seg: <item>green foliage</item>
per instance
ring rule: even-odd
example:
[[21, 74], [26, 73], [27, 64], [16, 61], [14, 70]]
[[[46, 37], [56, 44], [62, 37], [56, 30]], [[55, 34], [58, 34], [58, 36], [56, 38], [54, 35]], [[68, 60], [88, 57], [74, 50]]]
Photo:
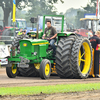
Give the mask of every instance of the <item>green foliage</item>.
[[[53, 6], [53, 3], [55, 3], [59, 0], [49, 0], [51, 5], [45, 4], [46, 0], [16, 0], [16, 6], [19, 10], [23, 10], [22, 9], [27, 7], [30, 6], [34, 9], [31, 9], [36, 12], [34, 13], [38, 14], [38, 11], [39, 13], [41, 9], [45, 14], [46, 9], [47, 10], [49, 14], [50, 12], [51, 14], [50, 9], [52, 10]], [[8, 18], [13, 9], [13, 0], [0, 0], [0, 5], [2, 8], [4, 13], [4, 17], [3, 20], [5, 21], [4, 26], [8, 25]], [[40, 5], [38, 6], [37, 3], [40, 3]], [[59, 1], [64, 2], [62, 0]], [[39, 7], [40, 6], [42, 5], [42, 7]], [[37, 9], [39, 10], [36, 10]]]
[[[72, 8], [66, 11], [65, 15], [67, 19], [67, 22], [69, 25], [70, 23], [73, 24], [75, 28], [81, 28], [81, 22], [80, 22], [80, 18], [84, 18], [84, 14], [88, 13], [87, 14], [93, 14], [96, 13], [96, 4], [98, 3], [96, 2], [97, 0], [91, 0], [91, 2], [90, 2], [86, 5], [86, 7], [82, 7], [82, 9], [74, 9]], [[70, 16], [70, 17], [69, 17]], [[69, 17], [69, 18], [68, 17]]]
[[[90, 0], [92, 1], [85, 6], [87, 7], [83, 7], [82, 6], [83, 10], [78, 10], [77, 13], [76, 17], [73, 17], [72, 19], [73, 25], [74, 23], [75, 28], [81, 28], [81, 25], [80, 18], [84, 18], [84, 14], [92, 14], [96, 13], [96, 5], [97, 1], [96, 3], [97, 0]], [[73, 12], [73, 8], [72, 11], [70, 12]]]
[[27, 12], [23, 10], [24, 11], [20, 10], [17, 9], [16, 12], [16, 19], [25, 19], [26, 15], [25, 15]]
[[91, 2], [86, 5], [88, 6], [84, 7], [81, 7], [85, 10], [83, 11], [79, 11], [77, 12], [76, 21], [76, 25], [79, 26], [78, 28], [80, 28], [81, 25], [80, 18], [84, 18], [84, 14], [88, 13], [86, 14], [92, 14], [96, 13], [96, 5], [97, 1], [96, 3], [97, 0], [91, 0]]
[[75, 28], [81, 28], [81, 23], [80, 18], [84, 18], [84, 14], [89, 13], [85, 11], [78, 11], [77, 14], [76, 18], [75, 16], [76, 25], [77, 27]]
[[[13, 9], [13, 0], [0, 0], [0, 6], [1, 6], [4, 13], [4, 19], [3, 17], [4, 22], [4, 26], [7, 26], [8, 24], [8, 20], [9, 16]], [[16, 0], [16, 7], [20, 8], [20, 9], [24, 7], [26, 6], [22, 6], [20, 5], [22, 1], [26, 4], [27, 0]]]
[[88, 13], [95, 13], [96, 11], [96, 6], [97, 2], [96, 1], [98, 0], [91, 0], [91, 2], [87, 4], [87, 6], [82, 8]]
[[34, 0], [31, 0], [31, 4], [29, 6], [31, 9], [28, 11], [26, 19], [29, 20], [31, 16], [32, 17], [37, 17], [39, 15], [43, 16], [43, 15], [47, 14], [48, 15], [52, 14], [52, 15], [56, 14], [56, 9], [53, 5], [52, 3], [49, 3], [45, 0], [39, 0], [41, 1], [36, 0], [32, 1]]
[[77, 17], [76, 19], [77, 13], [78, 11], [82, 11], [82, 9], [77, 9], [71, 8], [67, 10], [65, 14], [67, 25], [68, 30], [70, 28], [78, 28], [76, 21], [77, 20], [79, 19]]
[[[58, 0], [48, 0], [48, 2], [53, 4], [54, 3], [58, 2]], [[63, 3], [65, 2], [63, 0], [59, 0]]]

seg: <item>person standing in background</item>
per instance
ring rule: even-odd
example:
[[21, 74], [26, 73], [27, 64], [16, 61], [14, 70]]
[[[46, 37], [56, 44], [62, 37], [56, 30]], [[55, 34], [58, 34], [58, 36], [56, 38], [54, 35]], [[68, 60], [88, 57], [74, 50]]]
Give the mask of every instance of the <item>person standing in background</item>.
[[100, 35], [100, 31], [97, 31], [94, 36], [89, 39], [91, 43], [92, 47], [94, 50], [94, 73], [95, 77], [100, 78], [99, 73], [99, 59], [100, 45], [100, 37], [99, 39]]
[[22, 31], [23, 31], [21, 28], [17, 35], [22, 35]]
[[92, 32], [93, 33], [91, 29], [89, 29], [88, 35], [88, 39], [92, 37], [93, 36]]
[[83, 36], [79, 34], [79, 30], [77, 30], [76, 29], [75, 34], [80, 37]]

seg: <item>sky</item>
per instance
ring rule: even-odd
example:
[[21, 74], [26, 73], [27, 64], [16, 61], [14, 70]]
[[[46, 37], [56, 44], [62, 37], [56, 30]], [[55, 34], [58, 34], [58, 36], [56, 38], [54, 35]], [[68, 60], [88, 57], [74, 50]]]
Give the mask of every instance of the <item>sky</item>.
[[60, 1], [61, 0], [59, 0], [57, 4], [54, 4], [55, 8], [56, 7], [58, 12], [60, 13], [61, 12], [65, 13], [67, 9], [72, 8], [72, 7], [75, 8], [81, 8], [81, 6], [84, 7], [86, 6], [89, 1], [90, 3], [90, 0], [62, 0], [64, 1], [63, 5]]

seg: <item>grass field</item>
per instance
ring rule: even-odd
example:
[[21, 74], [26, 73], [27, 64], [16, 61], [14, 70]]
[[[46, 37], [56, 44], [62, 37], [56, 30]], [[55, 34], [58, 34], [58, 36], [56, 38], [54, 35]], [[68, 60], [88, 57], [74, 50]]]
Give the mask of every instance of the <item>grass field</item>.
[[87, 91], [96, 90], [100, 90], [100, 83], [90, 83], [88, 84], [72, 84], [62, 85], [58, 85], [44, 86], [39, 86], [25, 87], [0, 87], [0, 95], [30, 95], [43, 93], [47, 94], [56, 93], [61, 93], [74, 92]]

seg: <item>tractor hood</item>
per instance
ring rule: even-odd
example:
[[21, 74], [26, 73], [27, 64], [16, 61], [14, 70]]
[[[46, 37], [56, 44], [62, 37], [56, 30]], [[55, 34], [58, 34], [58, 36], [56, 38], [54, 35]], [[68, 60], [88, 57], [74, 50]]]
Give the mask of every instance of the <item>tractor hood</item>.
[[[19, 43], [20, 47], [20, 54], [23, 55], [27, 55], [27, 57], [35, 56], [40, 57], [46, 57], [46, 51], [48, 47], [49, 43], [47, 40], [37, 39], [23, 39], [22, 41], [21, 39]], [[36, 58], [35, 57], [35, 59], [36, 59]]]
[[19, 43], [23, 41], [28, 41], [33, 45], [38, 45], [45, 44], [49, 44], [49, 42], [47, 40], [37, 39], [32, 40], [34, 39], [23, 39], [22, 41], [21, 39]]

